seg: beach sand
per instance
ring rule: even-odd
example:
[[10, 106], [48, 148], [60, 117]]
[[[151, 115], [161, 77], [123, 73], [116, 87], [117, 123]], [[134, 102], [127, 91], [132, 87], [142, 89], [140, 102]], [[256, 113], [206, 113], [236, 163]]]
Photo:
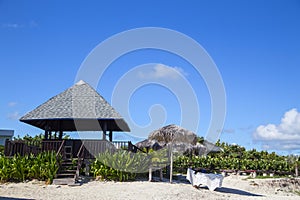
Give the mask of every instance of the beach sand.
[[[135, 182], [110, 182], [91, 181], [80, 186], [70, 186], [46, 185], [42, 182], [36, 181], [32, 181], [25, 183], [6, 183], [0, 185], [0, 199], [82, 199], [154, 199], [169, 200], [184, 199], [267, 199], [300, 199], [300, 196], [294, 193], [284, 191], [290, 186], [284, 186], [287, 188], [282, 188], [275, 184], [273, 184], [274, 180], [252, 179], [244, 180], [247, 177], [232, 175], [224, 178], [222, 188], [218, 188], [214, 191], [209, 191], [206, 186], [198, 189], [192, 187], [189, 183], [180, 181], [170, 184], [166, 178], [163, 182], [133, 181]], [[297, 190], [299, 188], [293, 188]]]

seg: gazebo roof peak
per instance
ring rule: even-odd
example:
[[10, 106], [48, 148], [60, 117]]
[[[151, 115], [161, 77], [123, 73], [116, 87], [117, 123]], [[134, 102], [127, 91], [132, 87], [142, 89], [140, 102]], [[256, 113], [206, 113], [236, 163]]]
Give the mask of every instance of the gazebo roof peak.
[[74, 85], [80, 85], [87, 84], [85, 81], [81, 80], [79, 81]]

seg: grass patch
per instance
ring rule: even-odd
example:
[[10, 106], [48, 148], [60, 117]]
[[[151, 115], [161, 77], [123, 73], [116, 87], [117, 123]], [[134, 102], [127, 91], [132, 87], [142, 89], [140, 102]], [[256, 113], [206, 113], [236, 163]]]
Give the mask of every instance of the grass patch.
[[253, 178], [249, 176], [249, 177], [245, 179], [269, 179], [272, 178], [270, 179], [274, 178], [272, 179], [281, 178], [290, 178], [287, 176], [279, 176], [281, 175], [267, 176], [257, 175], [256, 178]]
[[295, 191], [294, 193], [300, 196], [300, 191]]
[[2, 145], [0, 145], [0, 153], [4, 154], [4, 146]]

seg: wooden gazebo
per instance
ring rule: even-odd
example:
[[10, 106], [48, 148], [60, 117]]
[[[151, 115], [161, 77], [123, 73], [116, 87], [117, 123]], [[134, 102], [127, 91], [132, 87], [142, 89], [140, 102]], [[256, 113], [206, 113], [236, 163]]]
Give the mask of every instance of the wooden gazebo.
[[57, 138], [62, 140], [63, 132], [66, 131], [103, 131], [103, 139], [106, 138], [107, 132], [109, 137], [109, 141], [112, 141], [112, 135], [113, 131], [123, 131], [128, 132], [130, 130], [126, 122], [116, 110], [95, 90], [88, 84], [81, 80], [72, 87], [57, 95], [51, 98], [47, 101], [21, 118], [20, 121], [42, 129], [45, 131], [45, 139]]
[[[43, 151], [55, 151], [59, 154], [65, 154], [68, 147], [70, 152], [71, 157], [77, 157], [84, 152], [91, 152], [81, 156], [85, 158], [92, 158], [99, 153], [112, 148], [126, 148], [132, 151], [136, 151], [137, 148], [129, 141], [122, 141], [112, 142], [114, 131], [128, 132], [130, 130], [127, 124], [120, 114], [94, 89], [88, 84], [83, 81], [79, 81], [78, 83], [61, 93], [51, 98], [44, 103], [28, 113], [20, 119], [20, 121], [39, 128], [45, 131], [45, 136], [42, 142], [38, 144], [29, 144], [25, 141], [6, 141], [5, 148], [5, 156], [12, 156], [16, 154], [24, 155], [30, 153], [36, 154]], [[99, 131], [99, 139], [92, 139], [94, 140], [83, 138], [74, 140], [74, 139], [63, 140], [63, 132], [70, 132], [72, 131], [82, 131], [81, 137], [83, 136], [85, 131]]]
[[[57, 158], [60, 154], [64, 160], [60, 164], [59, 171], [54, 182], [60, 184], [74, 184], [79, 175], [79, 172], [83, 163], [88, 166], [90, 159], [94, 159], [100, 153], [107, 151], [114, 152], [118, 147], [125, 148], [130, 151], [137, 151], [138, 148], [132, 145], [130, 141], [123, 141], [113, 142], [113, 131], [128, 132], [130, 130], [127, 124], [120, 114], [94, 89], [88, 84], [83, 81], [79, 81], [78, 83], [61, 93], [51, 98], [47, 101], [22, 117], [20, 121], [39, 128], [45, 131], [45, 137], [41, 142], [32, 144], [25, 141], [12, 141], [6, 140], [4, 154], [7, 156], [31, 154], [35, 155], [44, 151], [55, 151]], [[84, 138], [78, 139], [63, 139], [63, 133], [72, 131], [98, 131], [103, 133], [99, 135], [99, 139], [88, 139]], [[78, 162], [74, 169], [73, 161]]]

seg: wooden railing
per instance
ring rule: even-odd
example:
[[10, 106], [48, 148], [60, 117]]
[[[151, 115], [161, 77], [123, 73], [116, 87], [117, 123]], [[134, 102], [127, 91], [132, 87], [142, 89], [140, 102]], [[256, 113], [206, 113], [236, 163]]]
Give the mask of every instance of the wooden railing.
[[130, 151], [135, 153], [139, 151], [145, 153], [146, 153], [146, 152], [136, 146], [131, 143], [131, 141], [114, 141], [112, 142], [117, 149], [121, 149]]
[[78, 178], [80, 174], [80, 170], [84, 161], [84, 153], [85, 149], [84, 144], [84, 140], [81, 145], [77, 154], [77, 160], [78, 158], [77, 162], [77, 166], [75, 178]]
[[91, 159], [92, 159], [99, 155], [99, 153], [103, 153], [106, 151], [114, 152], [116, 149], [116, 147], [110, 142], [106, 140], [84, 140], [84, 158]]
[[63, 155], [64, 150], [64, 146], [72, 146], [73, 156], [75, 158], [81, 157], [87, 159], [93, 159], [100, 153], [104, 152], [108, 150], [112, 152], [118, 149], [122, 149], [137, 153], [138, 151], [146, 153], [142, 149], [138, 148], [129, 141], [120, 141], [110, 142], [106, 140], [82, 140], [76, 139], [74, 140], [44, 140], [40, 142], [30, 143], [26, 141], [22, 140], [18, 140], [12, 141], [6, 140], [5, 147], [5, 152], [4, 150], [6, 156], [12, 156], [16, 154], [19, 154], [23, 156], [31, 153], [35, 155], [41, 152], [46, 151], [55, 151], [58, 157], [59, 154]]
[[22, 156], [30, 154], [34, 154], [35, 155], [41, 152], [41, 142], [39, 141], [32, 141], [16, 140], [12, 141], [8, 140], [5, 141], [4, 155], [7, 156], [12, 156], [16, 154], [18, 154]]
[[62, 143], [61, 143], [59, 148], [56, 154], [56, 158], [57, 157], [60, 155], [64, 156], [64, 152], [62, 151], [64, 146], [65, 140], [63, 140]]
[[122, 149], [127, 150], [129, 146], [130, 141], [113, 141], [112, 144], [118, 149]]
[[42, 143], [42, 151], [53, 151], [58, 152], [63, 142], [63, 140], [43, 140]]

